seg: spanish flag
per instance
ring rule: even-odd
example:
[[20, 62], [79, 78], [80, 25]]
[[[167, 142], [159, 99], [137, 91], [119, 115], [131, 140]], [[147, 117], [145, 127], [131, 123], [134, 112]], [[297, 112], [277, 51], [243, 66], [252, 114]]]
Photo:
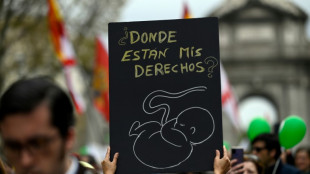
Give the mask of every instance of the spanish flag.
[[85, 109], [85, 103], [83, 99], [73, 82], [75, 78], [71, 78], [77, 73], [76, 61], [74, 51], [72, 45], [68, 39], [65, 29], [63, 20], [56, 0], [48, 0], [48, 7], [49, 5], [48, 14], [48, 21], [50, 32], [51, 40], [55, 50], [57, 56], [61, 63], [62, 63], [67, 87], [71, 96], [76, 109], [78, 114], [82, 114]]
[[97, 37], [96, 40], [96, 57], [94, 71], [93, 82], [92, 84], [94, 92], [94, 104], [97, 109], [105, 118], [109, 123], [109, 70], [108, 53], [106, 49], [103, 41], [101, 37]]
[[183, 19], [187, 19], [192, 18], [192, 15], [191, 15], [187, 4], [185, 2], [184, 6]]
[[51, 39], [55, 49], [57, 56], [62, 63], [62, 64], [66, 66], [69, 65], [74, 65], [75, 63], [75, 56], [72, 45], [71, 45], [66, 34], [63, 20], [59, 10], [58, 4], [57, 4], [56, 0], [48, 0], [49, 7], [48, 14], [48, 19], [50, 31]]

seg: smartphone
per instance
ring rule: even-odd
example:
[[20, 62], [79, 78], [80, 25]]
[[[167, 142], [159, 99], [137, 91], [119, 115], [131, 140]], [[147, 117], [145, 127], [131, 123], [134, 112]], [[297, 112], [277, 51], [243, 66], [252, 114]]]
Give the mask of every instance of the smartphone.
[[244, 151], [242, 147], [233, 147], [231, 148], [232, 160], [234, 159], [238, 159], [237, 160], [236, 164], [235, 162], [233, 166], [234, 166], [243, 162], [243, 157]]

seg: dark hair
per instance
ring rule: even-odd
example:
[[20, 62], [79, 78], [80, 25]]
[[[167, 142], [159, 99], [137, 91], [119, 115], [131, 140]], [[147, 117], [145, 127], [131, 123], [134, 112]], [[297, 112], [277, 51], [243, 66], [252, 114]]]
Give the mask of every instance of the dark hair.
[[258, 174], [264, 174], [265, 173], [264, 166], [262, 163], [254, 160], [250, 160], [248, 161], [253, 162], [257, 170]]
[[88, 160], [87, 162], [93, 166], [97, 166], [97, 164], [96, 160], [94, 156], [90, 154], [85, 155], [87, 156]]
[[263, 164], [258, 158], [256, 155], [248, 154], [247, 153], [244, 157], [244, 161], [247, 162], [245, 161], [249, 162], [252, 162], [255, 166], [257, 170], [258, 174], [263, 174], [265, 173], [265, 169]]
[[265, 144], [266, 150], [267, 148], [269, 152], [270, 151], [274, 149], [276, 150], [276, 153], [274, 159], [276, 160], [280, 157], [281, 153], [281, 148], [278, 138], [279, 137], [275, 134], [268, 133], [265, 133], [261, 134], [254, 138], [254, 139], [251, 144], [253, 145], [254, 143], [259, 141], [263, 141]]
[[5, 118], [11, 114], [22, 113], [28, 113], [32, 111], [39, 105], [43, 102], [47, 102], [51, 115], [51, 121], [52, 125], [56, 127], [59, 131], [61, 136], [64, 138], [67, 136], [69, 128], [74, 125], [75, 120], [73, 107], [70, 99], [67, 94], [48, 77], [37, 77], [33, 78], [27, 79], [22, 79], [17, 81], [10, 86], [2, 96], [0, 100], [0, 122], [2, 122]]

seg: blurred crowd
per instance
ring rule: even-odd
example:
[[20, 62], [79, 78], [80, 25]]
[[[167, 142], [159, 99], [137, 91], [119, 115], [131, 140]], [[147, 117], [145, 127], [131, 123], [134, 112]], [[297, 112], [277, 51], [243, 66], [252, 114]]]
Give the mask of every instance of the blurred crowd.
[[[46, 77], [37, 77], [29, 79], [22, 79], [11, 85], [1, 97], [0, 102], [0, 128], [2, 147], [4, 156], [0, 159], [0, 174], [75, 174], [79, 173], [84, 174], [99, 173], [110, 174], [114, 174], [117, 169], [117, 162], [118, 156], [123, 154], [110, 154], [110, 148], [107, 149], [106, 158], [99, 161], [91, 154], [86, 154], [72, 153], [72, 149], [76, 134], [74, 128], [74, 109], [70, 99], [65, 92], [50, 79]], [[281, 145], [277, 134], [269, 133], [262, 133], [251, 140], [250, 149], [242, 149], [241, 158], [235, 158], [230, 149], [226, 150], [224, 145], [222, 156], [217, 149], [214, 159], [214, 171], [207, 172], [188, 172], [183, 174], [215, 173], [216, 174], [236, 174], [240, 173], [249, 174], [310, 174], [310, 146], [299, 147], [295, 150], [288, 149], [284, 150]]]

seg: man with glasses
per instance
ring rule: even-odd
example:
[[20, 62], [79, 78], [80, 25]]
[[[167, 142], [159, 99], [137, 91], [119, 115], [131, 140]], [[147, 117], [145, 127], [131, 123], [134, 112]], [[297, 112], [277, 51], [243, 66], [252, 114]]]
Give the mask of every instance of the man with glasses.
[[53, 83], [51, 79], [40, 77], [29, 79], [23, 79], [16, 82], [3, 94], [0, 100], [0, 128], [2, 140], [2, 146], [5, 155], [8, 161], [15, 169], [16, 174], [70, 174], [85, 173], [90, 174], [95, 172], [95, 171], [82, 165], [77, 159], [70, 155], [70, 151], [73, 147], [75, 138], [74, 124], [75, 120], [73, 107], [70, 99], [62, 89]]
[[265, 167], [265, 174], [298, 174], [300, 173], [295, 167], [285, 164], [282, 163], [280, 158], [281, 152], [281, 148], [277, 135], [268, 133], [263, 134], [259, 135], [252, 141], [252, 154], [256, 155], [263, 164]]

